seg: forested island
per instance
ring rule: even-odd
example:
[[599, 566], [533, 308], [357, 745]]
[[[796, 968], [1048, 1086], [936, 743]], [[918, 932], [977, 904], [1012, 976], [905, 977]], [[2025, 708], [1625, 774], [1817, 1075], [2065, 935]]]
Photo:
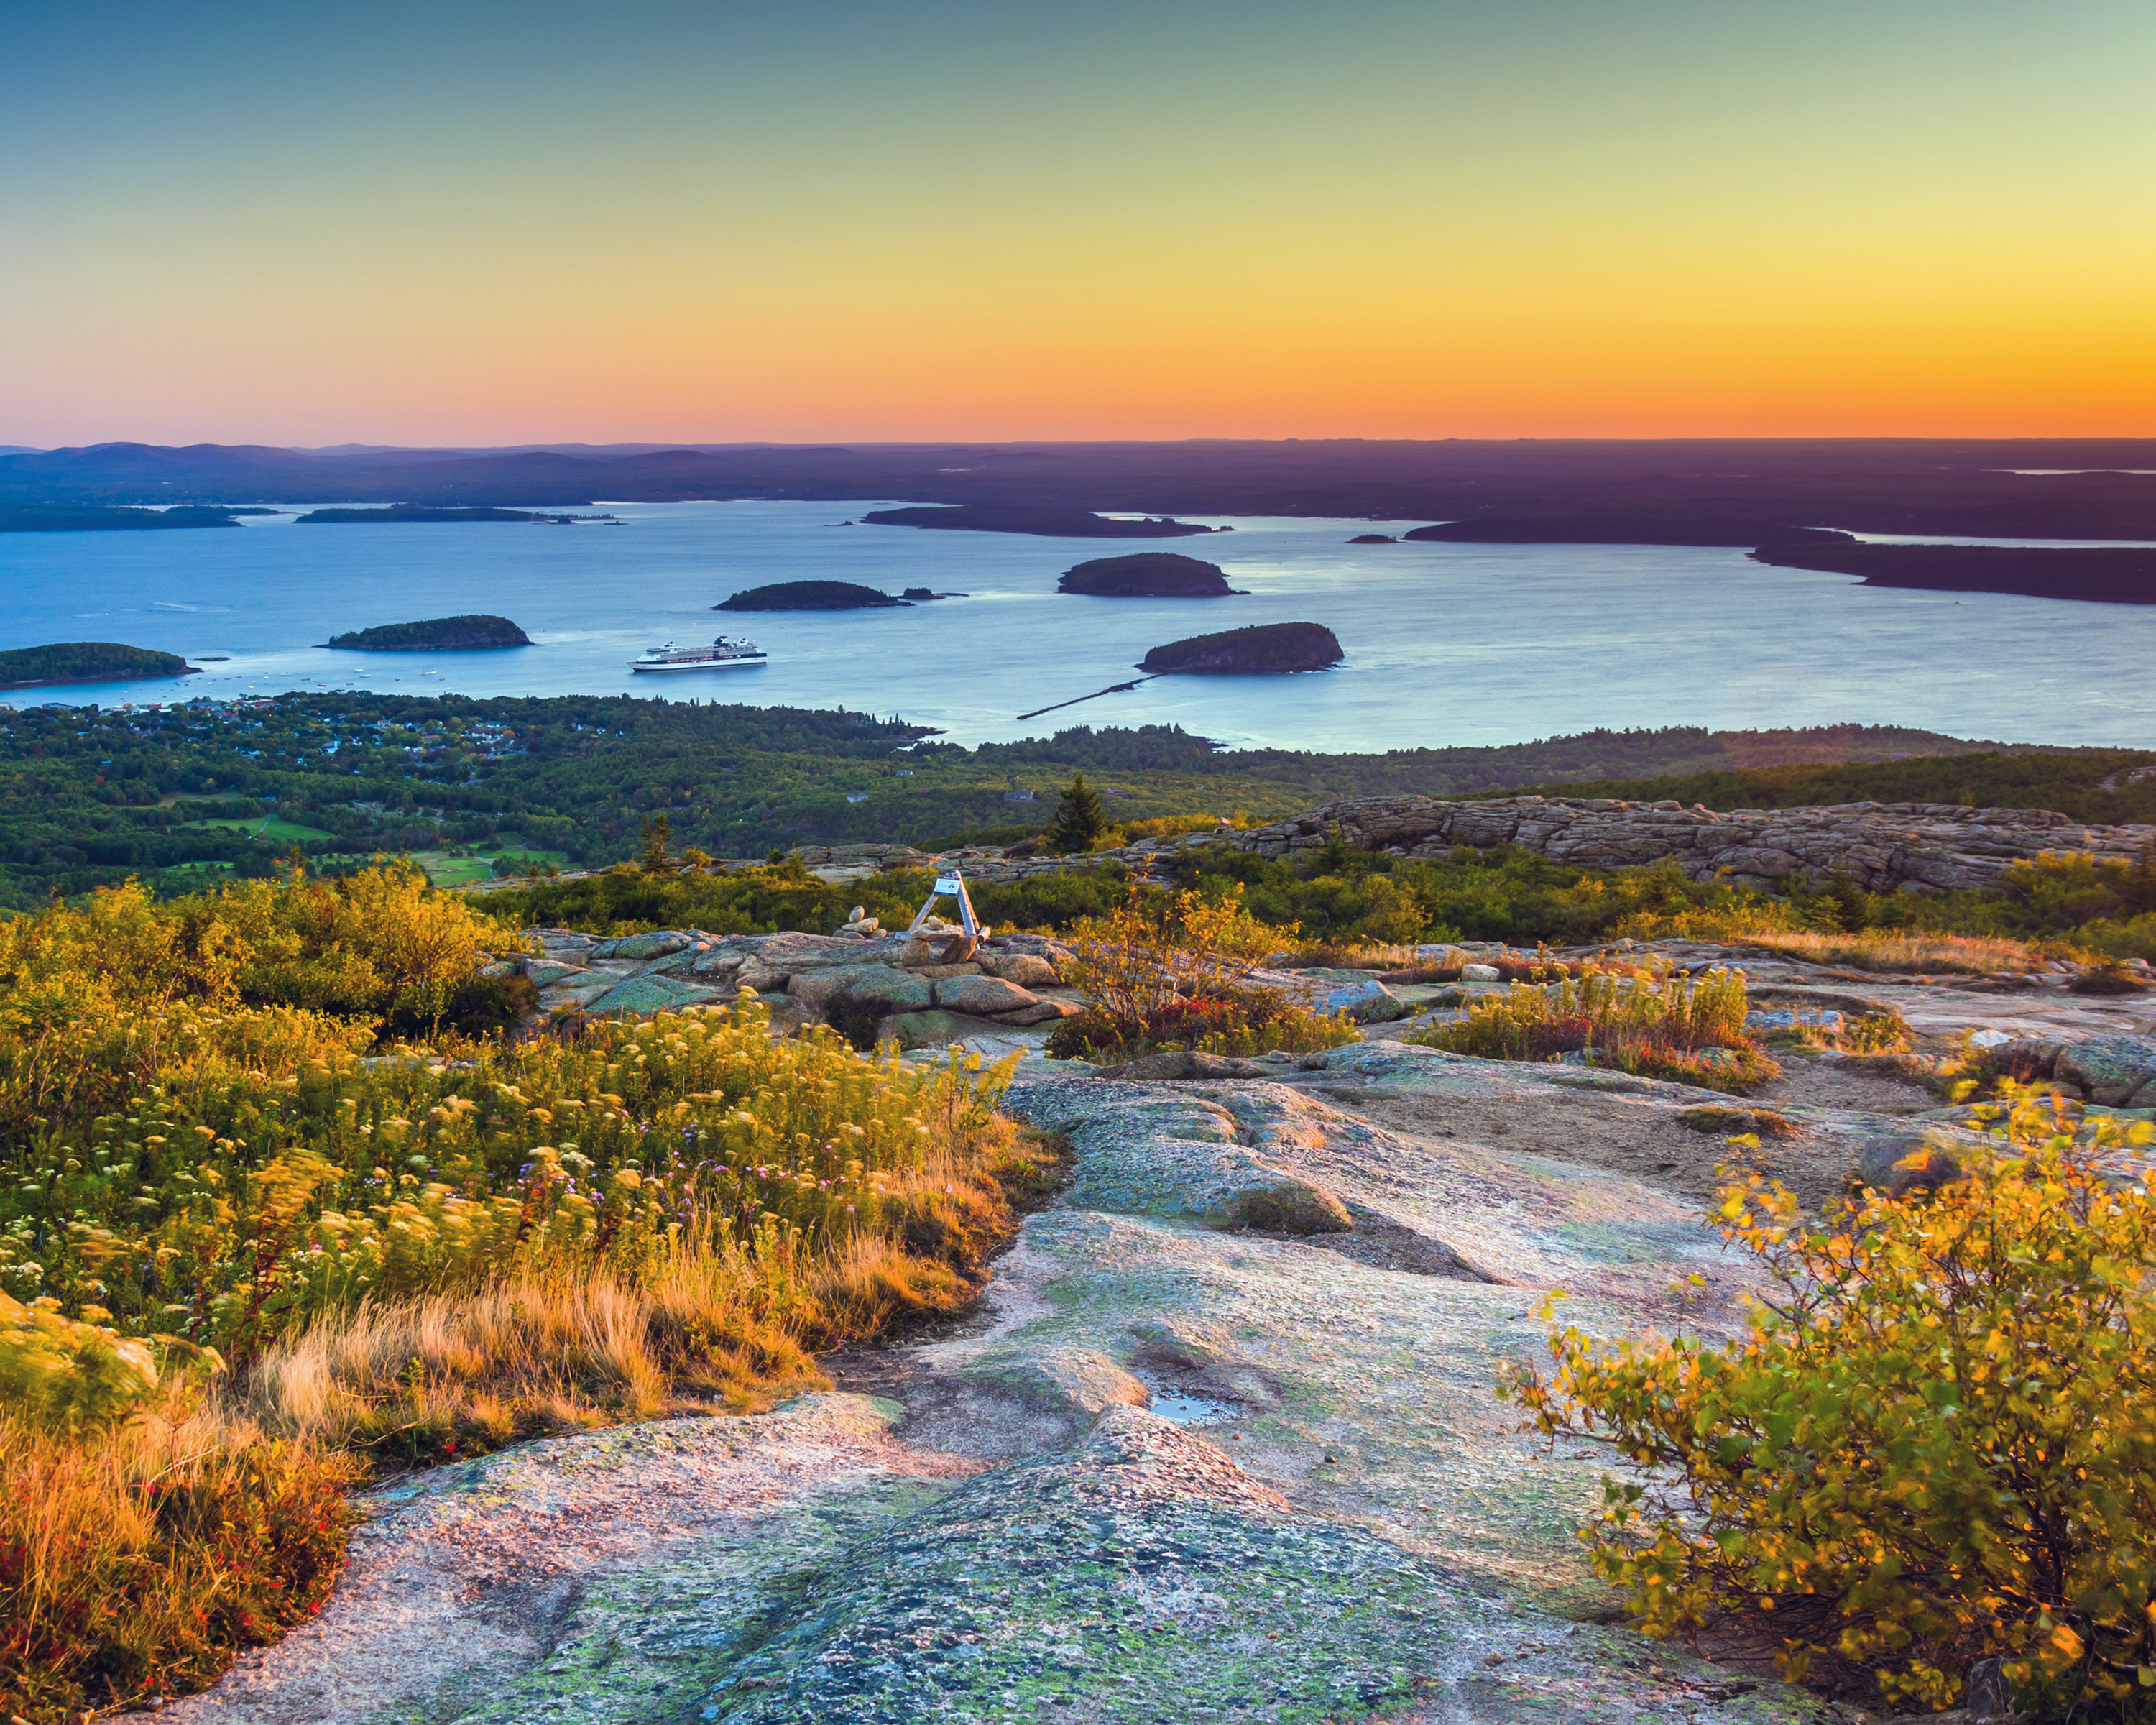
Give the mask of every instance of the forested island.
[[1330, 629], [1305, 621], [1253, 626], [1189, 638], [1152, 649], [1138, 667], [1156, 674], [1243, 675], [1291, 673], [1325, 669], [1340, 662], [1345, 655], [1339, 642]]
[[1391, 544], [1398, 542], [1394, 536], [1374, 533], [1367, 533], [1353, 536], [1348, 542], [1353, 545], [1373, 545]]
[[1227, 531], [1163, 516], [1132, 520], [1111, 519], [1085, 510], [1050, 506], [982, 505], [899, 508], [868, 512], [861, 519], [865, 523], [920, 528], [997, 532], [1045, 536], [1111, 538], [1155, 538], [1192, 536]]
[[116, 643], [80, 642], [48, 644], [0, 652], [0, 690], [68, 684], [175, 677], [198, 673], [199, 669], [177, 655]]
[[1613, 511], [1589, 515], [1560, 513], [1455, 520], [1413, 529], [1401, 536], [1405, 542], [1495, 544], [1625, 544], [1708, 547], [1854, 543], [1848, 534], [1761, 518], [1733, 516], [1704, 510], [1697, 514], [1655, 514]]
[[1058, 580], [1059, 593], [1100, 597], [1214, 597], [1235, 595], [1223, 571], [1215, 564], [1180, 554], [1149, 552], [1087, 561], [1073, 567]]
[[711, 608], [716, 610], [734, 612], [834, 611], [905, 607], [910, 601], [854, 583], [830, 581], [805, 581], [772, 584], [740, 592]]
[[162, 510], [135, 507], [110, 507], [54, 503], [0, 506], [0, 532], [50, 532], [97, 531], [158, 531], [238, 526], [238, 516], [278, 513], [272, 509], [186, 506]]
[[506, 618], [485, 614], [459, 616], [377, 627], [334, 636], [325, 645], [336, 649], [381, 652], [455, 651], [509, 648], [532, 644], [522, 629]]
[[298, 516], [295, 525], [336, 524], [507, 522], [567, 525], [604, 517], [562, 513], [544, 513], [488, 506], [447, 507], [398, 505], [383, 507], [326, 507]]
[[1838, 543], [1764, 546], [1751, 554], [1762, 563], [1857, 576], [1865, 586], [2015, 594], [2046, 598], [2131, 604], [2156, 604], [2156, 549], [2117, 547], [2087, 548], [1864, 543], [1845, 539]]

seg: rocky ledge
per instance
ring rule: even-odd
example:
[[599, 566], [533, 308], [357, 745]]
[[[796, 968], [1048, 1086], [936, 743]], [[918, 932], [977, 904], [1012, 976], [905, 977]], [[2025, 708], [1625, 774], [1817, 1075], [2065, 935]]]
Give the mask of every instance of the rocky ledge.
[[[1594, 1578], [1574, 1530], [1600, 1504], [1605, 1455], [1529, 1440], [1491, 1388], [1506, 1364], [1541, 1348], [1544, 1296], [1568, 1289], [1558, 1320], [1602, 1337], [1733, 1331], [1753, 1274], [1702, 1216], [1735, 1117], [1727, 1096], [1579, 1066], [1491, 1063], [1376, 1040], [1315, 1056], [1270, 1056], [1168, 1081], [1025, 1059], [1007, 1106], [1070, 1147], [1067, 1186], [1026, 1221], [975, 1314], [927, 1335], [825, 1359], [836, 1388], [757, 1417], [685, 1417], [528, 1443], [371, 1492], [349, 1568], [322, 1614], [164, 1715], [188, 1725], [891, 1725], [926, 1719], [1003, 1725], [1322, 1725], [1383, 1718], [1406, 1725], [1859, 1725], [1875, 1715], [1780, 1685], [1762, 1657], [1709, 1663], [1625, 1629], [1622, 1601]], [[1859, 1002], [1824, 968], [1683, 942], [1661, 945], [1672, 963], [1742, 963], [1763, 1006], [1899, 1010], [1927, 1050], [1976, 1037], [2097, 1096], [2156, 1081], [2144, 1004], [1880, 977]], [[1966, 1133], [1966, 1114], [1864, 1061], [1790, 1052], [1788, 1078], [1744, 1106], [1773, 1108], [1789, 1130], [1748, 1153], [1818, 1205], [1928, 1132]], [[877, 934], [717, 942], [682, 930], [606, 942], [539, 931], [583, 971], [690, 977], [716, 953], [809, 978], [880, 945]], [[990, 942], [984, 951], [1054, 959], [1052, 945]]]
[[1350, 848], [1413, 857], [1441, 855], [1452, 847], [1515, 845], [1573, 866], [1607, 869], [1650, 864], [1674, 857], [1689, 878], [1704, 880], [1724, 873], [1737, 884], [1774, 890], [1799, 870], [1819, 880], [1839, 870], [1870, 891], [1922, 893], [1994, 886], [2009, 865], [2051, 850], [2115, 858], [2135, 858], [2156, 836], [2156, 826], [2092, 826], [2049, 811], [1914, 803], [1864, 803], [1721, 813], [1676, 803], [1523, 796], [1452, 803], [1418, 797], [1356, 799], [1327, 804], [1295, 819], [1246, 831], [1207, 835], [1201, 840], [1274, 858], [1322, 847], [1334, 829]]
[[539, 987], [542, 1009], [594, 1015], [639, 1015], [694, 1005], [732, 1004], [747, 989], [770, 1010], [774, 1029], [787, 1030], [813, 1024], [834, 1025], [863, 1042], [894, 1040], [905, 1049], [962, 1043], [993, 1051], [1039, 1045], [1054, 1022], [1081, 1010], [1061, 986], [1060, 969], [1070, 955], [1058, 942], [1037, 936], [1001, 936], [978, 941], [933, 916], [915, 937], [885, 933], [874, 918], [860, 917], [839, 935], [716, 936], [696, 930], [672, 930], [616, 938], [597, 938], [564, 929], [531, 929], [538, 953], [501, 963], [503, 970], [519, 969]]

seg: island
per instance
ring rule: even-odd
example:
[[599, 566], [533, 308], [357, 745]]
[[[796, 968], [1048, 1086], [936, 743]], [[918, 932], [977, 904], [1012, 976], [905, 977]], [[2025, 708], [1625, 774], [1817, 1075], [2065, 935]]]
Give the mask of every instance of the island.
[[1845, 540], [1840, 543], [1766, 545], [1751, 552], [1753, 560], [1765, 564], [1856, 576], [1863, 586], [2013, 594], [2045, 598], [2129, 604], [2156, 604], [2156, 549], [2122, 547], [2087, 548], [1870, 543]]
[[909, 602], [877, 590], [847, 583], [831, 581], [804, 581], [773, 584], [740, 592], [711, 608], [716, 610], [734, 612], [834, 611], [905, 607]]
[[1218, 565], [1180, 554], [1152, 552], [1091, 560], [1075, 566], [1058, 579], [1059, 593], [1100, 597], [1216, 597], [1236, 594]]
[[1754, 547], [1765, 544], [1850, 543], [1849, 535], [1753, 517], [1611, 512], [1604, 514], [1575, 514], [1461, 519], [1413, 529], [1401, 536], [1405, 542], [1493, 544], [1627, 544], [1690, 547]]
[[1331, 629], [1310, 622], [1292, 622], [1248, 627], [1185, 639], [1150, 650], [1137, 668], [1152, 673], [1223, 675], [1279, 674], [1321, 670], [1339, 664], [1345, 653]]
[[49, 644], [0, 651], [0, 690], [58, 685], [169, 678], [198, 673], [199, 669], [177, 655], [109, 642], [79, 642]]
[[227, 508], [219, 506], [182, 506], [159, 509], [40, 503], [0, 506], [0, 532], [35, 532], [175, 530], [237, 526], [237, 516], [278, 513], [267, 508]]
[[565, 525], [611, 517], [520, 511], [490, 506], [444, 507], [398, 505], [383, 507], [330, 507], [317, 509], [298, 517], [294, 525], [326, 524], [500, 522], [538, 523]]
[[397, 624], [378, 626], [335, 636], [324, 644], [333, 649], [381, 652], [454, 651], [502, 649], [532, 644], [522, 629], [504, 617], [485, 614], [470, 614]]
[[1106, 538], [1152, 538], [1192, 536], [1228, 531], [1163, 516], [1132, 520], [1111, 519], [1084, 510], [1061, 507], [992, 505], [962, 505], [899, 508], [867, 512], [861, 519], [864, 523], [932, 529], [998, 532], [1046, 536]]
[[968, 593], [958, 592], [939, 593], [925, 587], [910, 587], [902, 590], [902, 598], [908, 603], [928, 602], [960, 597], [968, 597]]
[[1391, 544], [1398, 542], [1394, 536], [1374, 533], [1368, 533], [1353, 536], [1348, 542], [1353, 545], [1370, 545]]

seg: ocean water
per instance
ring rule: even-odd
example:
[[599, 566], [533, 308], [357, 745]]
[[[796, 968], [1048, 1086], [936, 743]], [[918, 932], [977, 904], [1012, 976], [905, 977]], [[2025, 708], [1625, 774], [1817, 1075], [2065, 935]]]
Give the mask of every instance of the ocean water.
[[[961, 744], [1046, 734], [1063, 726], [1172, 723], [1224, 742], [1331, 752], [1509, 742], [1603, 726], [1765, 727], [1837, 722], [1892, 723], [2005, 741], [2156, 747], [2156, 608], [1861, 588], [1843, 575], [1765, 567], [1736, 550], [1666, 547], [1347, 544], [1356, 532], [1404, 531], [1412, 522], [1207, 517], [1235, 532], [1178, 541], [1106, 542], [839, 525], [880, 503], [742, 502], [613, 506], [624, 525], [429, 524], [297, 527], [289, 514], [218, 531], [0, 535], [0, 647], [99, 639], [182, 653], [208, 673], [183, 680], [17, 691], [15, 703], [149, 701], [325, 687], [471, 695], [607, 693], [867, 711], [938, 726]], [[1332, 627], [1348, 655], [1337, 670], [1284, 678], [1169, 677], [1024, 721], [1018, 716], [1128, 679], [1148, 648], [1194, 634], [1286, 619]], [[1112, 600], [1057, 595], [1055, 578], [1076, 561], [1153, 547], [1216, 561], [1248, 596], [1208, 600]], [[511, 617], [536, 644], [493, 654], [362, 655], [312, 645], [346, 629], [475, 611]], [[968, 597], [890, 611], [735, 615], [709, 608], [739, 588], [807, 578], [963, 592]], [[651, 645], [705, 641], [718, 632], [750, 635], [772, 655], [765, 666], [688, 676], [634, 675], [627, 661]]]

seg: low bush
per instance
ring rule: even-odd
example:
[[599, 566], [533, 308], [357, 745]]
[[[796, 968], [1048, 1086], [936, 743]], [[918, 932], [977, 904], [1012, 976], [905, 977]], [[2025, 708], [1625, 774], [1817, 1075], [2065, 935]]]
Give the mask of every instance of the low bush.
[[1714, 1214], [1728, 1238], [1754, 1257], [1773, 1291], [1752, 1306], [1749, 1334], [1728, 1343], [1681, 1337], [1605, 1346], [1569, 1327], [1551, 1337], [1549, 1366], [1518, 1365], [1502, 1386], [1548, 1436], [1609, 1445], [1630, 1476], [1605, 1481], [1604, 1507], [1587, 1531], [1599, 1572], [1625, 1591], [1649, 1634], [1686, 1635], [1743, 1615], [1769, 1632], [1793, 1680], [1824, 1655], [1871, 1669], [1890, 1702], [1943, 1709], [1958, 1699], [1977, 1661], [2002, 1656], [2025, 1719], [2156, 1719], [2156, 1196], [2120, 1151], [2149, 1142], [2147, 1125], [2086, 1124], [2025, 1094], [1989, 1115], [1995, 1139], [1986, 1154], [1958, 1151], [1962, 1178], [1899, 1199], [1869, 1192], [1838, 1222], [1808, 1224], [1787, 1191], [1733, 1171]]
[[1779, 1069], [1746, 1035], [1747, 1001], [1742, 973], [1715, 969], [1699, 979], [1671, 977], [1658, 984], [1645, 975], [1590, 969], [1544, 986], [1516, 982], [1506, 995], [1470, 1002], [1467, 1017], [1411, 1035], [1410, 1042], [1484, 1059], [1543, 1061], [1568, 1053], [1580, 1053], [1592, 1064], [1738, 1094], [1779, 1076]]
[[1252, 960], [1274, 951], [1296, 931], [1270, 927], [1252, 918], [1236, 890], [1216, 897], [1191, 891], [1165, 893], [1133, 879], [1126, 883], [1120, 904], [1106, 916], [1082, 919], [1070, 930], [1065, 982], [1081, 993], [1086, 1004], [1080, 1015], [1059, 1021], [1047, 1046], [1054, 1057], [1120, 1061], [1173, 1050], [1244, 1055], [1275, 1050], [1314, 1050], [1359, 1040], [1352, 1024], [1301, 1009], [1281, 991], [1254, 984], [1245, 977]]

